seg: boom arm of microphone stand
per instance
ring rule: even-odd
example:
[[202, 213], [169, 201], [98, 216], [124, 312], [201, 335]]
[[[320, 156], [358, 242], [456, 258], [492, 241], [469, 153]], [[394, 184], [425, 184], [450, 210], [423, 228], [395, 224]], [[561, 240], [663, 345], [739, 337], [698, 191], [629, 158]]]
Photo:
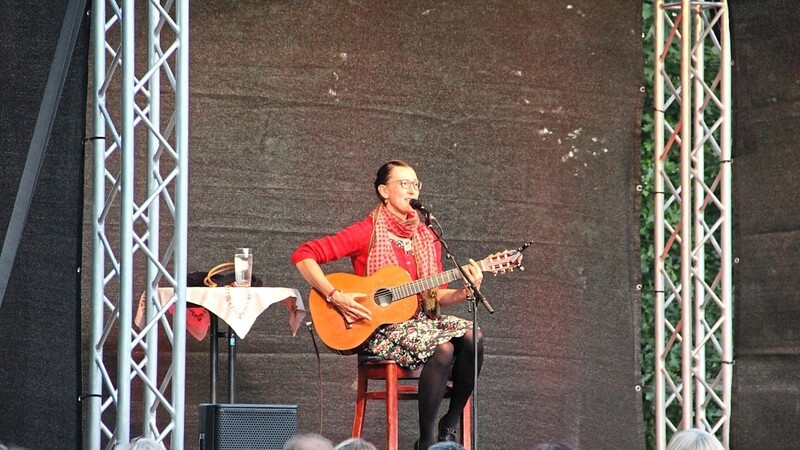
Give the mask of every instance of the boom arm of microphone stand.
[[[431, 223], [428, 223], [429, 228], [434, 232], [445, 251], [447, 258], [452, 261], [458, 270], [463, 280], [474, 299], [480, 301], [490, 314], [494, 314], [495, 311], [491, 305], [486, 299], [477, 287], [469, 278], [464, 270], [453, 255], [451, 253], [445, 241], [442, 240], [440, 234], [435, 231]], [[426, 214], [426, 219], [431, 219], [441, 228], [437, 220], [430, 214]]]
[[486, 299], [477, 287], [469, 278], [463, 268], [459, 265], [454, 256], [447, 250], [447, 257], [455, 264], [459, 271], [463, 280], [465, 283], [469, 291], [471, 296], [476, 300], [480, 302], [487, 310], [490, 314], [494, 314], [495, 311], [491, 305]]
[[491, 305], [476, 286], [466, 278], [468, 284], [468, 288], [473, 296], [485, 307], [490, 314], [494, 314], [496, 312]]

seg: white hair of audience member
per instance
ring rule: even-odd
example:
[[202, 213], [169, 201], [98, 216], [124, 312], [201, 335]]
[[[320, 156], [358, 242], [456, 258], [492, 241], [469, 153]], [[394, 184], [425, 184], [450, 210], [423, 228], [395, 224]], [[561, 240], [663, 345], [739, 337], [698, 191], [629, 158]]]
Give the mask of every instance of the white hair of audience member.
[[155, 439], [144, 437], [134, 438], [130, 443], [124, 443], [117, 447], [120, 450], [163, 450], [166, 448], [160, 443]]
[[432, 446], [428, 447], [428, 450], [466, 450], [460, 443], [452, 441], [441, 441], [443, 442], [434, 443]]
[[283, 446], [282, 450], [333, 450], [332, 442], [328, 439], [316, 433], [308, 433], [306, 434], [299, 434], [291, 437]]
[[334, 448], [334, 450], [377, 450], [377, 448], [371, 443], [361, 438], [350, 438], [338, 444]]
[[26, 450], [26, 448], [18, 446], [11, 444], [5, 445], [7, 444], [0, 443], [0, 450]]
[[679, 431], [674, 435], [667, 446], [667, 450], [725, 450], [723, 446], [714, 435], [704, 430], [696, 428], [692, 428]]

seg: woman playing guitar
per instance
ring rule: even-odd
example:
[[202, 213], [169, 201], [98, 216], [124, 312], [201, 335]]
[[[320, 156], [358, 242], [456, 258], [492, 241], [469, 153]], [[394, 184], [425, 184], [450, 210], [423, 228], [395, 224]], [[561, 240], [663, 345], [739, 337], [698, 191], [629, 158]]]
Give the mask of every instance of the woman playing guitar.
[[[403, 161], [394, 160], [385, 164], [378, 170], [374, 185], [380, 202], [368, 217], [345, 228], [335, 234], [304, 243], [292, 254], [292, 260], [302, 275], [340, 314], [343, 322], [349, 326], [356, 326], [373, 321], [373, 311], [363, 304], [366, 293], [346, 291], [329, 280], [319, 265], [345, 257], [351, 258], [355, 275], [369, 276], [388, 266], [401, 266], [415, 280], [442, 273], [441, 246], [434, 234], [419, 218], [409, 201], [418, 198], [421, 185], [412, 167]], [[418, 296], [416, 312], [407, 320], [378, 326], [360, 350], [392, 360], [405, 367], [423, 366], [419, 381], [419, 438], [414, 448], [426, 449], [436, 441], [457, 440], [456, 430], [461, 413], [473, 389], [473, 335], [471, 322], [460, 318], [441, 314], [440, 308], [466, 301], [466, 292], [462, 289], [450, 289], [444, 285], [427, 290]], [[452, 369], [453, 389], [447, 413], [436, 423], [436, 416], [444, 395], [451, 365]], [[481, 267], [471, 259], [465, 269], [472, 282], [479, 287], [483, 277]], [[483, 360], [482, 334], [478, 331], [478, 370]]]

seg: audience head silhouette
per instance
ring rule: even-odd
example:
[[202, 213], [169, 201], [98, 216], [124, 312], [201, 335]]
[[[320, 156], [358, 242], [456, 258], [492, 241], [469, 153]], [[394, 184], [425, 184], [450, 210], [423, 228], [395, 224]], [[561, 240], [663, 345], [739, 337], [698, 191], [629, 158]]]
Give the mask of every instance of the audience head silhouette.
[[133, 439], [130, 443], [122, 444], [116, 449], [123, 450], [163, 450], [166, 448], [156, 440], [151, 438], [143, 437]]
[[0, 441], [0, 450], [28, 450], [24, 447], [22, 447], [11, 444], [4, 444]]
[[340, 443], [334, 447], [334, 450], [377, 450], [377, 448], [371, 443], [361, 438], [350, 438]]
[[701, 429], [693, 428], [679, 431], [672, 438], [667, 446], [667, 450], [725, 450], [723, 446], [715, 436], [708, 432]]
[[432, 446], [428, 447], [428, 450], [466, 450], [463, 446], [457, 442], [451, 441], [444, 441], [442, 442], [434, 443]]
[[533, 450], [578, 450], [565, 444], [557, 443], [543, 443], [536, 446]]
[[299, 434], [292, 437], [285, 443], [282, 450], [332, 450], [333, 446], [330, 440], [318, 434], [312, 433], [305, 434]]

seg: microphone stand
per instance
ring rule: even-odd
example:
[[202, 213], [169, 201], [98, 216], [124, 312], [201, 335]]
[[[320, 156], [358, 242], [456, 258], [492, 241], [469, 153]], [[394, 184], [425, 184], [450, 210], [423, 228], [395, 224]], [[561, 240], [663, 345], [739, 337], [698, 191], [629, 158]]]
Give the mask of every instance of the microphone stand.
[[426, 223], [441, 244], [445, 252], [447, 258], [456, 266], [467, 289], [466, 302], [467, 300], [468, 308], [472, 315], [473, 349], [473, 387], [471, 409], [471, 432], [472, 450], [478, 450], [478, 395], [478, 346], [477, 304], [478, 300], [488, 311], [491, 315], [495, 312], [491, 305], [482, 294], [475, 284], [469, 278], [464, 269], [458, 262], [456, 258], [450, 251], [446, 242], [441, 239], [441, 235], [433, 227], [432, 220], [441, 231], [442, 229], [441, 225], [438, 221], [429, 211], [423, 210]]

